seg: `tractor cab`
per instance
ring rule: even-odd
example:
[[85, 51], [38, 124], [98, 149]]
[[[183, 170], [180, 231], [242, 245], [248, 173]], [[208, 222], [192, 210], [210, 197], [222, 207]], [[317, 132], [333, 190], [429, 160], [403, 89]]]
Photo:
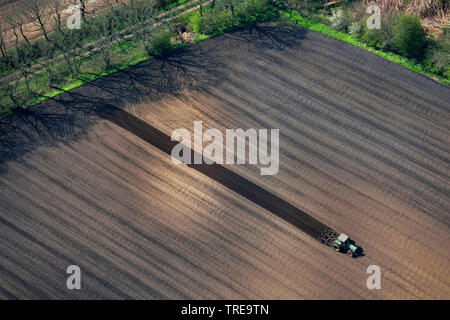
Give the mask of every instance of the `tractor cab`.
[[335, 241], [334, 239], [333, 245], [333, 249], [334, 247], [336, 251], [343, 253], [345, 253], [349, 256], [355, 258], [362, 255], [362, 248], [356, 245], [354, 241], [349, 238], [346, 234], [341, 233]]

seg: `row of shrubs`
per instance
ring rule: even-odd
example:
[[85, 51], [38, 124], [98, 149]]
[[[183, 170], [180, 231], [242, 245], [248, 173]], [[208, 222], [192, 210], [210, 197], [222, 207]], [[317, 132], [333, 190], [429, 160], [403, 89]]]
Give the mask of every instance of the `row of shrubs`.
[[[134, 0], [128, 5], [124, 5], [116, 6], [106, 13], [91, 17], [82, 23], [80, 30], [70, 30], [66, 28], [59, 29], [51, 25], [45, 26], [49, 29], [54, 28], [53, 32], [49, 33], [48, 40], [41, 37], [30, 42], [24, 41], [19, 37], [13, 47], [9, 47], [5, 55], [0, 54], [0, 73], [4, 73], [22, 68], [24, 64], [30, 65], [40, 59], [45, 58], [50, 54], [54, 54], [63, 53], [69, 44], [70, 49], [79, 47], [88, 40], [92, 40], [97, 39], [128, 27], [142, 22], [156, 15], [160, 11], [169, 6], [175, 6], [180, 0]], [[4, 38], [6, 38], [5, 25], [0, 30]], [[22, 17], [18, 16], [18, 21], [23, 21]], [[52, 10], [51, 5], [47, 9]]]
[[213, 35], [222, 33], [238, 26], [245, 26], [259, 22], [272, 20], [277, 17], [279, 9], [295, 9], [304, 15], [313, 17], [323, 23], [328, 24], [336, 30], [352, 34], [355, 38], [373, 48], [396, 53], [421, 64], [427, 72], [450, 79], [450, 27], [445, 28], [440, 36], [436, 39], [427, 36], [419, 18], [414, 15], [391, 13], [381, 15], [381, 29], [369, 29], [366, 24], [369, 16], [365, 11], [365, 6], [355, 6], [356, 1], [348, 0], [340, 2], [345, 5], [331, 15], [331, 9], [324, 9], [323, 0], [225, 0], [218, 5], [201, 13], [197, 12], [191, 16], [188, 27], [192, 32]]
[[427, 36], [425, 31], [422, 26], [419, 17], [414, 15], [393, 13], [395, 12], [381, 14], [381, 20], [380, 29], [368, 29], [366, 20], [370, 17], [365, 12], [357, 11], [350, 12], [347, 8], [342, 8], [333, 12], [333, 15], [329, 16], [328, 22], [334, 29], [352, 34], [360, 41], [374, 48], [389, 52], [393, 52], [410, 59], [414, 60], [422, 65], [426, 71], [448, 78], [450, 77], [450, 27], [446, 27], [441, 35], [436, 39]]
[[[359, 41], [371, 47], [388, 52], [393, 52], [412, 60], [422, 65], [424, 71], [446, 78], [450, 78], [450, 26], [446, 27], [441, 35], [435, 39], [425, 33], [418, 16], [396, 13], [392, 9], [391, 13], [381, 13], [381, 29], [368, 29], [367, 22], [369, 16], [366, 12], [366, 5], [371, 2], [359, 0], [343, 0], [339, 2], [341, 9], [324, 6], [324, 0], [273, 0], [274, 4], [283, 9], [294, 9], [303, 16], [320, 23], [328, 25], [338, 31], [345, 32], [351, 34]], [[372, 2], [376, 4], [383, 5], [379, 2]]]
[[[0, 63], [4, 70], [10, 69], [19, 71], [20, 81], [8, 83], [8, 78], [0, 84], [0, 116], [4, 115], [15, 109], [22, 108], [37, 101], [43, 96], [54, 92], [56, 88], [66, 88], [85, 79], [92, 79], [90, 75], [107, 73], [137, 57], [144, 55], [139, 48], [144, 48], [148, 56], [157, 56], [172, 49], [174, 44], [170, 42], [175, 34], [166, 24], [154, 29], [147, 19], [155, 18], [159, 11], [155, 2], [144, 0], [135, 0], [129, 4], [119, 6], [98, 16], [88, 19], [82, 26], [81, 30], [62, 29], [51, 33], [48, 40], [40, 38], [30, 43], [25, 42], [16, 47], [12, 48], [1, 58]], [[93, 55], [81, 55], [79, 49], [84, 43], [94, 39], [99, 39], [96, 45], [97, 50]], [[117, 31], [129, 26], [136, 35], [125, 44], [121, 35]], [[38, 60], [41, 64], [42, 73], [35, 73], [31, 68]], [[52, 58], [61, 54], [62, 58], [52, 60]]]
[[[153, 30], [149, 24], [141, 23], [156, 13], [146, 0], [138, 0], [90, 21], [84, 25], [84, 29], [77, 32], [55, 32], [50, 40], [38, 42], [30, 46], [19, 47], [14, 54], [9, 57], [16, 65], [25, 79], [25, 84], [17, 83], [0, 92], [0, 109], [8, 110], [28, 104], [37, 95], [46, 94], [56, 84], [63, 87], [78, 78], [82, 65], [86, 59], [78, 56], [76, 49], [86, 37], [106, 36], [101, 42], [95, 58], [103, 64], [102, 69], [107, 71], [114, 67], [115, 41], [121, 39], [113, 34], [118, 29], [118, 20], [125, 26], [134, 24], [140, 26], [135, 29], [135, 42], [146, 50], [148, 56], [159, 56], [171, 51], [175, 47], [182, 45], [182, 33], [178, 27], [162, 26]], [[366, 25], [367, 15], [355, 16], [344, 10], [332, 16], [318, 14], [319, 10], [315, 7], [316, 18], [330, 25], [337, 30], [350, 33], [356, 38], [372, 47], [387, 51], [392, 51], [420, 62], [427, 71], [446, 77], [450, 76], [449, 63], [450, 51], [449, 30], [448, 27], [437, 41], [427, 38], [418, 18], [410, 15], [383, 15], [380, 29], [369, 30]], [[187, 15], [182, 23], [182, 30], [209, 36], [213, 36], [237, 27], [253, 25], [259, 22], [274, 20], [278, 17], [280, 8], [286, 8], [286, 3], [281, 0], [215, 0], [213, 4]], [[33, 76], [26, 71], [35, 54], [45, 58], [46, 80], [32, 86]], [[59, 68], [48, 62], [54, 51], [64, 53], [65, 67], [59, 63]], [[305, 3], [317, 5], [317, 1], [312, 0]], [[126, 55], [133, 56], [133, 50]], [[120, 63], [127, 63], [121, 58]], [[299, 0], [287, 0], [291, 2]]]
[[277, 8], [273, 6], [271, 0], [242, 0], [240, 1], [231, 1], [215, 2], [212, 6], [208, 7], [201, 11], [197, 11], [191, 15], [187, 26], [188, 31], [213, 36], [227, 31], [237, 27], [252, 25], [261, 22], [272, 20], [278, 17], [278, 12]]
[[[66, 30], [52, 34], [50, 42], [43, 40], [35, 43], [31, 46], [20, 47], [9, 57], [17, 66], [26, 80], [11, 85], [0, 91], [0, 115], [4, 115], [17, 108], [21, 108], [33, 102], [35, 98], [49, 93], [56, 87], [64, 87], [84, 77], [94, 60], [98, 72], [112, 70], [119, 64], [127, 63], [123, 50], [117, 51], [117, 45], [113, 42], [121, 38], [113, 35], [117, 28], [116, 21], [127, 18], [122, 20], [125, 26], [138, 23], [140, 27], [136, 28], [132, 46], [125, 49], [130, 59], [139, 51], [138, 47], [144, 48], [148, 56], [154, 57], [163, 55], [182, 45], [184, 41], [192, 41], [192, 33], [198, 33], [209, 36], [218, 34], [239, 26], [247, 26], [262, 21], [267, 21], [277, 17], [279, 11], [267, 0], [246, 0], [224, 1], [218, 0], [212, 5], [203, 7], [201, 11], [194, 11], [179, 22], [169, 25], [164, 24], [155, 29], [151, 28], [151, 24], [141, 24], [150, 14], [154, 14], [150, 7], [137, 5], [146, 4], [145, 0], [133, 2], [128, 9], [124, 6], [113, 12], [107, 13], [84, 24], [82, 30], [72, 31]], [[99, 50], [91, 57], [78, 56], [76, 48], [87, 38], [96, 38], [100, 36], [107, 36], [97, 44]], [[40, 76], [34, 76], [26, 71], [33, 60], [30, 56], [37, 50], [36, 56], [46, 56], [49, 63], [45, 64], [45, 73]], [[54, 55], [53, 51], [62, 51], [64, 55], [63, 61], [50, 62], [49, 58]], [[190, 31], [191, 40], [187, 40], [183, 38], [183, 31]], [[117, 54], [121, 56], [118, 61]], [[44, 75], [45, 81], [41, 80]]]
[[[101, 16], [89, 19], [82, 24], [81, 30], [67, 30], [57, 31], [49, 35], [49, 42], [42, 38], [36, 40], [30, 45], [25, 42], [21, 43], [14, 49], [8, 50], [8, 54], [0, 56], [0, 73], [16, 70], [27, 67], [39, 59], [60, 53], [67, 49], [72, 50], [79, 47], [88, 39], [96, 39], [109, 35], [128, 26], [140, 23], [156, 13], [150, 12], [152, 7], [151, 1], [144, 0], [132, 1], [130, 5], [120, 6]], [[189, 26], [189, 31], [210, 35], [220, 34], [237, 26], [246, 26], [258, 22], [271, 20], [277, 16], [278, 12], [270, 0], [215, 0], [212, 5], [194, 12], [190, 17]], [[156, 0], [157, 7], [163, 7], [179, 1], [175, 0]], [[168, 40], [168, 32], [166, 29], [163, 33], [166, 43]], [[169, 44], [161, 42], [161, 37], [157, 36], [162, 47]], [[154, 49], [160, 54], [165, 50]]]
[[356, 33], [358, 39], [372, 47], [386, 51], [390, 51], [415, 60], [423, 65], [427, 71], [449, 78], [450, 76], [450, 27], [444, 29], [442, 34], [436, 39], [426, 36], [425, 32], [421, 25], [420, 19], [416, 16], [405, 14], [395, 15], [397, 14], [390, 14], [385, 16], [382, 20], [380, 29], [369, 30], [364, 21], [362, 30]]
[[[404, 14], [400, 15], [392, 13], [382, 15], [381, 29], [369, 30], [366, 25], [368, 15], [360, 10], [353, 11], [343, 8], [328, 19], [321, 19], [337, 30], [347, 32], [354, 35], [359, 40], [374, 48], [394, 52], [409, 58], [419, 60], [430, 72], [449, 77], [449, 69], [450, 33], [448, 27], [437, 40], [427, 38], [418, 17]], [[298, 10], [303, 14], [316, 14], [323, 6], [323, 2], [316, 0], [215, 0], [212, 5], [197, 11], [190, 15], [188, 26], [189, 31], [209, 35], [220, 34], [238, 26], [245, 26], [275, 19], [278, 15], [279, 6], [289, 7]], [[139, 0], [128, 6], [120, 6], [114, 9], [114, 14], [107, 14], [100, 18], [89, 20], [82, 25], [82, 29], [75, 32], [55, 33], [50, 36], [51, 47], [42, 38], [31, 47], [25, 43], [20, 45], [16, 51], [12, 51], [10, 55], [0, 57], [0, 72], [10, 69], [19, 69], [23, 67], [24, 57], [28, 62], [53, 53], [49, 51], [49, 47], [64, 51], [68, 42], [70, 47], [78, 47], [84, 39], [93, 39], [110, 34], [128, 25], [141, 22], [146, 19], [148, 8], [146, 0]], [[163, 7], [177, 0], [156, 0], [157, 5]], [[66, 39], [61, 39], [62, 34]]]
[[210, 36], [221, 34], [237, 27], [243, 27], [253, 25], [259, 22], [269, 21], [277, 18], [279, 14], [278, 9], [272, 5], [272, 0], [236, 0], [232, 1], [214, 1], [211, 5], [191, 13], [188, 17], [187, 21], [174, 23], [171, 28], [164, 26], [155, 31], [149, 39], [148, 44], [148, 53], [152, 56], [159, 56], [168, 53], [174, 49], [174, 37], [180, 36], [183, 31]]

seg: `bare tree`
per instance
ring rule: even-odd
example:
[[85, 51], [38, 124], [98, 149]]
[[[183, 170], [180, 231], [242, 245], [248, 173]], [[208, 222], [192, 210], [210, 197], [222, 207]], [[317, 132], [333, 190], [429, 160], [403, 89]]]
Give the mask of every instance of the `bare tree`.
[[[112, 13], [118, 20], [122, 21], [128, 17], [129, 13], [129, 6], [127, 5], [125, 0], [102, 0], [102, 3], [108, 7], [110, 13]], [[134, 4], [132, 3], [131, 2], [130, 7]]]
[[11, 31], [14, 36], [14, 42], [16, 46], [16, 49], [19, 45], [19, 30], [18, 30], [16, 21], [13, 16], [8, 16], [7, 18], [6, 16], [6, 21], [9, 25], [11, 27]]
[[24, 26], [25, 22], [22, 15], [21, 14], [17, 14], [17, 15], [8, 16], [7, 18], [7, 22], [10, 26], [12, 31], [15, 38], [16, 46], [20, 45], [19, 44], [19, 33], [25, 41], [30, 47], [32, 45], [31, 44], [29, 40], [24, 31]]
[[86, 16], [87, 12], [86, 7], [87, 9], [87, 4], [88, 4], [90, 0], [78, 0], [79, 2], [79, 6], [81, 13], [81, 17], [83, 22], [86, 22]]
[[61, 33], [63, 32], [62, 21], [62, 15], [65, 8], [64, 0], [51, 0], [50, 3], [51, 9], [50, 11], [55, 23], [54, 29], [60, 32]]
[[47, 79], [47, 85], [49, 89], [51, 86], [54, 70], [52, 62], [52, 59], [54, 55], [55, 48], [52, 43], [46, 42], [41, 45], [40, 51], [42, 59], [42, 66], [43, 66], [46, 73]]
[[18, 69], [25, 82], [28, 94], [30, 97], [33, 93], [30, 86], [30, 78], [32, 75], [31, 64], [33, 60], [33, 47], [29, 46], [21, 46], [17, 48], [16, 53], [14, 57], [15, 61], [15, 65]]
[[135, 31], [139, 31], [140, 25], [147, 21], [151, 21], [153, 24], [156, 20], [157, 12], [157, 4], [156, 0], [144, 0], [142, 1], [135, 1], [129, 4], [128, 24], [134, 26], [133, 30], [134, 29], [138, 29]]
[[22, 101], [21, 97], [19, 93], [18, 84], [16, 83], [14, 84], [7, 84], [2, 90], [6, 98], [7, 97], [8, 97], [11, 103], [10, 104], [5, 101], [4, 102], [4, 106], [2, 102], [3, 111], [1, 112], [5, 112], [9, 110], [13, 111], [22, 105]]
[[112, 14], [107, 14], [98, 18], [95, 23], [96, 28], [100, 33], [101, 37], [98, 42], [98, 47], [99, 53], [103, 61], [104, 61], [106, 70], [111, 69], [112, 65], [112, 49], [118, 36], [114, 32], [113, 23], [115, 16]]
[[17, 26], [20, 32], [20, 33], [25, 41], [30, 47], [31, 45], [31, 44], [28, 38], [25, 34], [24, 29], [25, 22], [22, 15], [18, 14], [20, 15], [17, 15], [16, 20]]
[[50, 42], [47, 31], [46, 26], [46, 22], [49, 15], [47, 5], [45, 0], [22, 0], [22, 5], [25, 17], [27, 18], [40, 28], [46, 40]]
[[132, 24], [134, 26], [133, 30], [135, 34], [137, 40], [143, 45], [147, 52], [151, 53], [151, 39], [153, 34], [155, 30], [154, 23], [156, 22], [157, 10], [157, 5], [156, 1], [142, 1], [135, 5]]
[[81, 38], [80, 37], [80, 33], [78, 32], [70, 31], [72, 32], [60, 33], [55, 34], [55, 45], [62, 53], [67, 66], [71, 74], [76, 74], [80, 73], [80, 69], [83, 61], [82, 57], [80, 57], [79, 50]]
[[235, 0], [221, 0], [222, 5], [224, 5], [224, 7], [230, 10], [233, 17], [235, 13]]

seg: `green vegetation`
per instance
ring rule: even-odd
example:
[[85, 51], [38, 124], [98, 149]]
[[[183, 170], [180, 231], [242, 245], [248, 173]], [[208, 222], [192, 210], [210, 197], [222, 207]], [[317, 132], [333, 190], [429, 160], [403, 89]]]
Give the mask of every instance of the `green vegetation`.
[[450, 26], [445, 28], [442, 34], [436, 41], [432, 42], [431, 46], [427, 52], [425, 62], [424, 62], [427, 66], [428, 70], [432, 70], [433, 73], [446, 77], [447, 79], [450, 78]]
[[270, 0], [247, 0], [245, 1], [229, 1], [234, 5], [231, 7], [220, 3], [213, 6], [209, 6], [204, 9], [203, 12], [197, 11], [190, 15], [188, 25], [188, 29], [195, 33], [197, 33], [214, 36], [215, 35], [221, 34], [234, 28], [253, 25], [259, 22], [263, 22], [276, 19], [279, 15], [278, 10], [275, 8]]
[[416, 12], [417, 15], [401, 14], [401, 8], [392, 8], [391, 12], [382, 12], [380, 29], [369, 29], [366, 22], [369, 16], [366, 12], [366, 7], [362, 5], [361, 1], [341, 1], [339, 7], [328, 7], [318, 6], [321, 1], [309, 0], [278, 0], [282, 5], [282, 9], [285, 13], [285, 17], [307, 28], [318, 31], [360, 47], [425, 75], [446, 84], [450, 84], [449, 73], [449, 45], [448, 32], [444, 31], [443, 35], [437, 40], [427, 37], [419, 18], [448, 7], [443, 1], [429, 2], [430, 6], [422, 6], [410, 1], [404, 4], [403, 12]]
[[361, 32], [358, 36], [358, 40], [366, 44], [370, 47], [388, 52], [389, 51], [393, 51], [394, 48], [393, 43], [394, 27], [396, 24], [397, 16], [394, 14], [387, 14], [382, 16], [381, 25], [381, 29], [373, 29], [371, 30], [367, 28], [367, 19], [364, 19], [362, 22], [363, 27]]
[[154, 33], [149, 42], [149, 45], [147, 51], [150, 56], [156, 56], [154, 57], [160, 56], [169, 52], [173, 49], [173, 45], [171, 40], [174, 35], [172, 30], [165, 26], [160, 28]]
[[170, 1], [160, 1], [160, 3], [161, 11], [165, 11], [169, 10], [186, 3], [190, 1], [188, 0], [172, 0]]
[[[160, 7], [172, 9], [188, 0], [168, 1], [136, 0], [88, 20], [81, 30], [73, 31], [63, 29], [49, 34], [48, 40], [40, 39], [31, 44], [23, 43], [7, 50], [1, 45], [0, 71], [4, 73], [19, 72], [21, 81], [4, 86], [0, 91], [0, 116], [5, 115], [18, 108], [23, 108], [122, 69], [149, 59], [163, 55], [188, 43], [200, 41], [236, 28], [248, 26], [267, 21], [285, 22], [323, 33], [374, 53], [448, 85], [450, 72], [449, 62], [450, 44], [448, 27], [438, 40], [427, 39], [418, 19], [413, 16], [392, 14], [383, 16], [381, 29], [369, 30], [366, 25], [367, 14], [355, 14], [342, 7], [340, 13], [323, 7], [315, 0], [226, 0], [216, 1], [209, 5], [154, 28], [153, 23], [159, 20]], [[83, 49], [79, 47], [96, 38], [95, 45]], [[171, 15], [186, 10], [196, 4], [191, 4], [185, 8], [176, 10]], [[42, 64], [35, 70], [30, 70], [30, 66], [37, 62]], [[62, 57], [54, 60], [52, 58], [59, 55]]]
[[425, 36], [425, 32], [421, 26], [420, 21], [418, 17], [404, 14], [399, 17], [399, 18], [397, 23], [394, 28], [393, 33], [393, 45], [394, 49], [400, 54], [410, 58], [418, 58], [422, 57], [424, 53], [424, 49], [427, 43], [427, 40]]
[[[175, 33], [167, 27], [154, 29], [151, 25], [158, 20], [157, 15], [160, 11], [157, 2], [145, 0], [138, 0], [127, 6], [122, 6], [95, 17], [82, 24], [82, 30], [72, 30], [64, 29], [50, 33], [48, 41], [38, 39], [30, 44], [24, 43], [5, 52], [0, 62], [1, 66], [11, 67], [8, 73], [19, 71], [15, 78], [22, 78], [16, 83], [7, 84], [4, 80], [0, 94], [0, 116], [8, 114], [16, 108], [22, 108], [34, 103], [53, 97], [61, 92], [74, 88], [103, 76], [158, 55], [172, 48], [180, 45], [180, 41], [169, 42], [175, 37]], [[99, 39], [95, 44], [81, 50], [81, 46], [89, 41], [85, 39]], [[118, 25], [129, 28], [128, 32], [119, 32]], [[187, 0], [179, 0], [171, 5], [176, 5], [187, 2]], [[37, 62], [42, 63], [38, 68], [30, 69]], [[143, 23], [149, 19], [153, 19], [152, 23]], [[129, 37], [134, 32], [134, 37]], [[93, 52], [88, 52], [95, 48]], [[58, 56], [62, 57], [53, 59]]]
[[[182, 5], [192, 0], [133, 0], [130, 5], [123, 5], [111, 7], [109, 11], [99, 14], [88, 19], [81, 25], [81, 29], [72, 31], [66, 28], [59, 27], [52, 33], [48, 35], [49, 42], [42, 37], [29, 42], [19, 42], [20, 35], [19, 31], [21, 26], [18, 21], [22, 20], [18, 18], [13, 19], [14, 23], [14, 30], [18, 35], [15, 41], [16, 45], [6, 50], [2, 38], [3, 34], [0, 24], [0, 47], [2, 55], [0, 57], [0, 76], [4, 76], [20, 69], [14, 58], [18, 51], [21, 52], [27, 51], [28, 58], [34, 62], [41, 62], [45, 57], [45, 48], [50, 42], [54, 47], [52, 52], [53, 56], [63, 53], [62, 49], [58, 47], [58, 41], [61, 46], [62, 38], [69, 37], [69, 43], [79, 48], [103, 37], [106, 30], [111, 35], [116, 32], [122, 32], [126, 29], [132, 27], [148, 18], [154, 18], [157, 14], [174, 8]], [[171, 13], [167, 17], [174, 15], [194, 6], [198, 4], [200, 0], [197, 0], [195, 3]], [[56, 12], [56, 8], [50, 6], [46, 9]], [[78, 39], [73, 39], [72, 33], [76, 33]], [[53, 0], [56, 3], [61, 0]]]
[[289, 20], [294, 22], [305, 28], [323, 33], [361, 48], [369, 51], [380, 56], [396, 63], [404, 66], [414, 71], [425, 75], [431, 78], [437, 79], [444, 84], [450, 85], [450, 79], [431, 72], [424, 66], [421, 64], [405, 57], [392, 52], [376, 49], [360, 41], [357, 36], [342, 32], [337, 31], [330, 26], [317, 22], [314, 20], [303, 17], [296, 11], [284, 11], [283, 16]]

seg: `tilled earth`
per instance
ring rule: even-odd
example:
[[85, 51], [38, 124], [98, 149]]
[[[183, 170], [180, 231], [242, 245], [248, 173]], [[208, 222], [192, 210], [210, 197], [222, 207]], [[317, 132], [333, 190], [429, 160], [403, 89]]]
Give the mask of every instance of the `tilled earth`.
[[[364, 299], [450, 299], [449, 239], [450, 185], [450, 91], [447, 87], [369, 53], [318, 33], [282, 27], [259, 27], [239, 31], [202, 42], [160, 59], [155, 59], [92, 83], [1, 121], [0, 210], [0, 298], [135, 298]], [[113, 107], [120, 108], [168, 136], [179, 127], [193, 132], [193, 121], [202, 120], [204, 129], [275, 128], [280, 130], [280, 170], [275, 176], [261, 176], [258, 165], [225, 165], [231, 176], [236, 174], [336, 230], [347, 234], [365, 249], [366, 257], [352, 259], [325, 246], [272, 210], [268, 210], [223, 185], [221, 177], [213, 179], [190, 167], [174, 164], [166, 153], [135, 132], [104, 116], [104, 110]], [[82, 273], [82, 290], [68, 290], [66, 268], [73, 264], [80, 266]], [[381, 269], [381, 290], [368, 290], [366, 267], [377, 264]]]

